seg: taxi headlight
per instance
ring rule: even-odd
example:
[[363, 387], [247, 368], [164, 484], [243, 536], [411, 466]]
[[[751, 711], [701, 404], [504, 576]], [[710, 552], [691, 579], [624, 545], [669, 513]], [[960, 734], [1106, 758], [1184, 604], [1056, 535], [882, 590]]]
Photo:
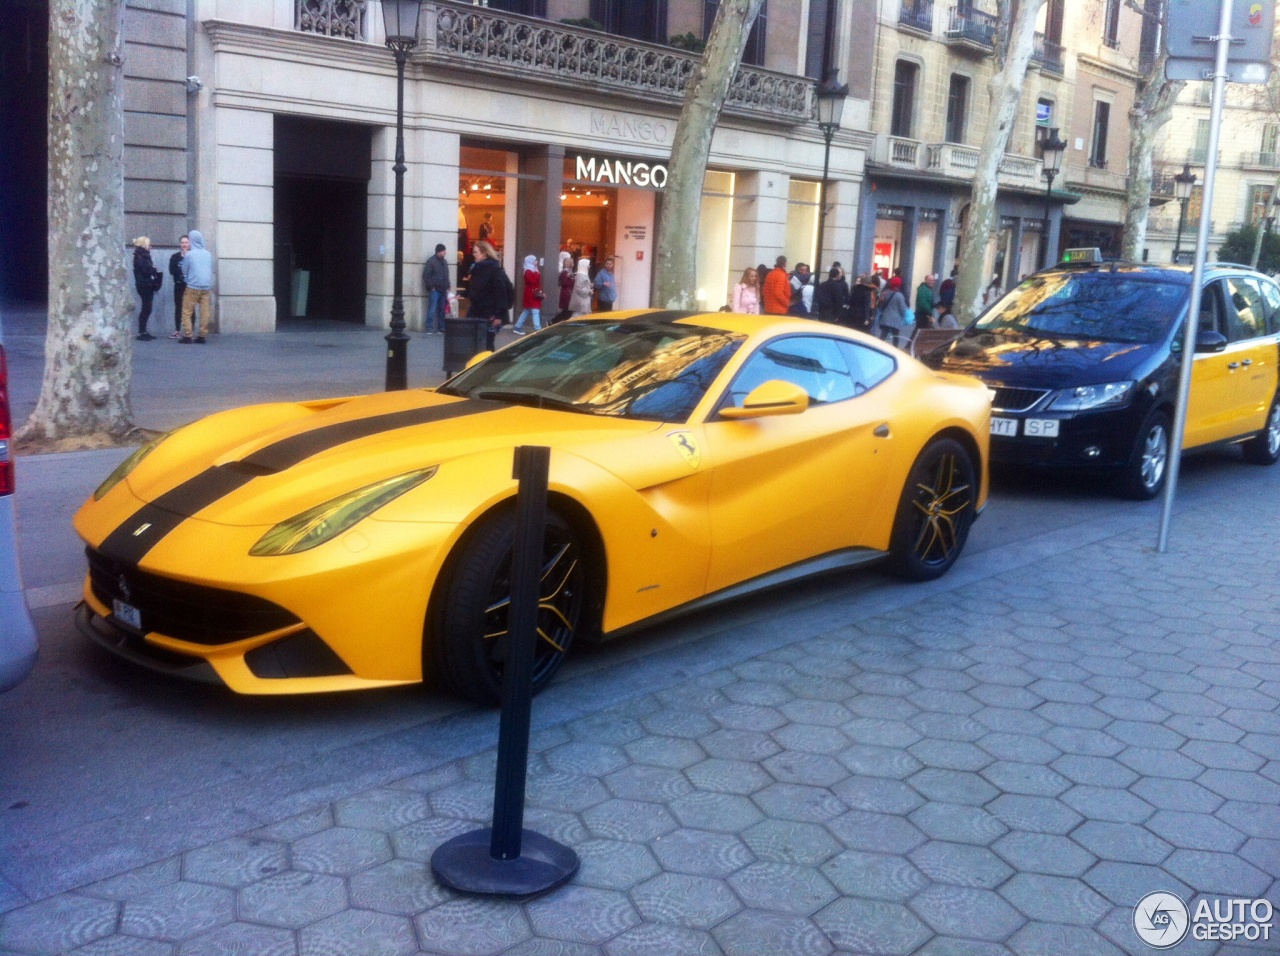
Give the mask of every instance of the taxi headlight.
[[176, 429], [162, 435], [139, 447], [115, 468], [93, 493], [92, 497], [95, 501], [100, 500], [133, 471], [137, 468], [140, 463], [166, 439], [175, 433]]
[[1078, 411], [1123, 405], [1128, 401], [1134, 385], [1133, 381], [1123, 381], [1064, 389], [1058, 392], [1048, 407], [1053, 410], [1066, 411]]
[[368, 485], [312, 508], [276, 525], [263, 535], [248, 553], [253, 556], [278, 556], [298, 553], [318, 546], [337, 536], [380, 508], [431, 478], [436, 473], [437, 465]]

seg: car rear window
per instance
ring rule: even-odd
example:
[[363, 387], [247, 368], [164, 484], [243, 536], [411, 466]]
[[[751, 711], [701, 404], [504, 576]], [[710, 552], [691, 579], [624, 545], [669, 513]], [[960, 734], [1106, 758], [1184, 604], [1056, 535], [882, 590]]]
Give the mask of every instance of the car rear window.
[[1185, 306], [1190, 280], [1178, 274], [1154, 275], [1106, 271], [1077, 272], [1056, 271], [1033, 276], [1014, 289], [978, 320], [975, 327], [983, 331], [1040, 334], [1052, 337], [1149, 344], [1160, 342]]

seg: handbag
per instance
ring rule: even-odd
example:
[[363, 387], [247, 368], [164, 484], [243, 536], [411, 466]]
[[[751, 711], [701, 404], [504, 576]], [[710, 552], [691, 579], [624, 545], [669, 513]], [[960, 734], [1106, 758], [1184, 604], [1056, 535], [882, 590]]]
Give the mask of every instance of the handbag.
[[153, 292], [161, 289], [163, 285], [163, 274], [157, 270], [153, 272], [151, 279], [151, 288]]

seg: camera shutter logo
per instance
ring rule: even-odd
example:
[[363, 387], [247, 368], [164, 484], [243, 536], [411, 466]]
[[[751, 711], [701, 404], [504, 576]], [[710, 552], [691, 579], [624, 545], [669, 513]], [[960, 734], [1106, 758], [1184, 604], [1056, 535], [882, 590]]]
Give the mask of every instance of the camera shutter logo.
[[1176, 945], [1184, 939], [1189, 929], [1190, 913], [1185, 903], [1176, 895], [1165, 892], [1153, 892], [1142, 898], [1135, 907], [1133, 921], [1134, 929], [1141, 940], [1150, 947], [1157, 949], [1167, 949]]

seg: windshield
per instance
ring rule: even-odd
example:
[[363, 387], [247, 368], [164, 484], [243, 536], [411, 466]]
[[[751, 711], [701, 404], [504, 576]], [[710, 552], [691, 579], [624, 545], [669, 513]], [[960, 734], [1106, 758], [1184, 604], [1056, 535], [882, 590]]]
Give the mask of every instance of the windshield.
[[632, 319], [614, 322], [564, 322], [501, 349], [485, 361], [465, 371], [439, 390], [445, 394], [494, 400], [594, 414], [668, 422], [684, 422], [746, 336], [724, 331], [694, 326]]
[[1185, 306], [1190, 280], [1177, 274], [1152, 275], [1107, 271], [1057, 271], [1036, 275], [1023, 282], [977, 321], [974, 328], [989, 332], [1013, 332], [1124, 343], [1152, 344], [1161, 340]]

